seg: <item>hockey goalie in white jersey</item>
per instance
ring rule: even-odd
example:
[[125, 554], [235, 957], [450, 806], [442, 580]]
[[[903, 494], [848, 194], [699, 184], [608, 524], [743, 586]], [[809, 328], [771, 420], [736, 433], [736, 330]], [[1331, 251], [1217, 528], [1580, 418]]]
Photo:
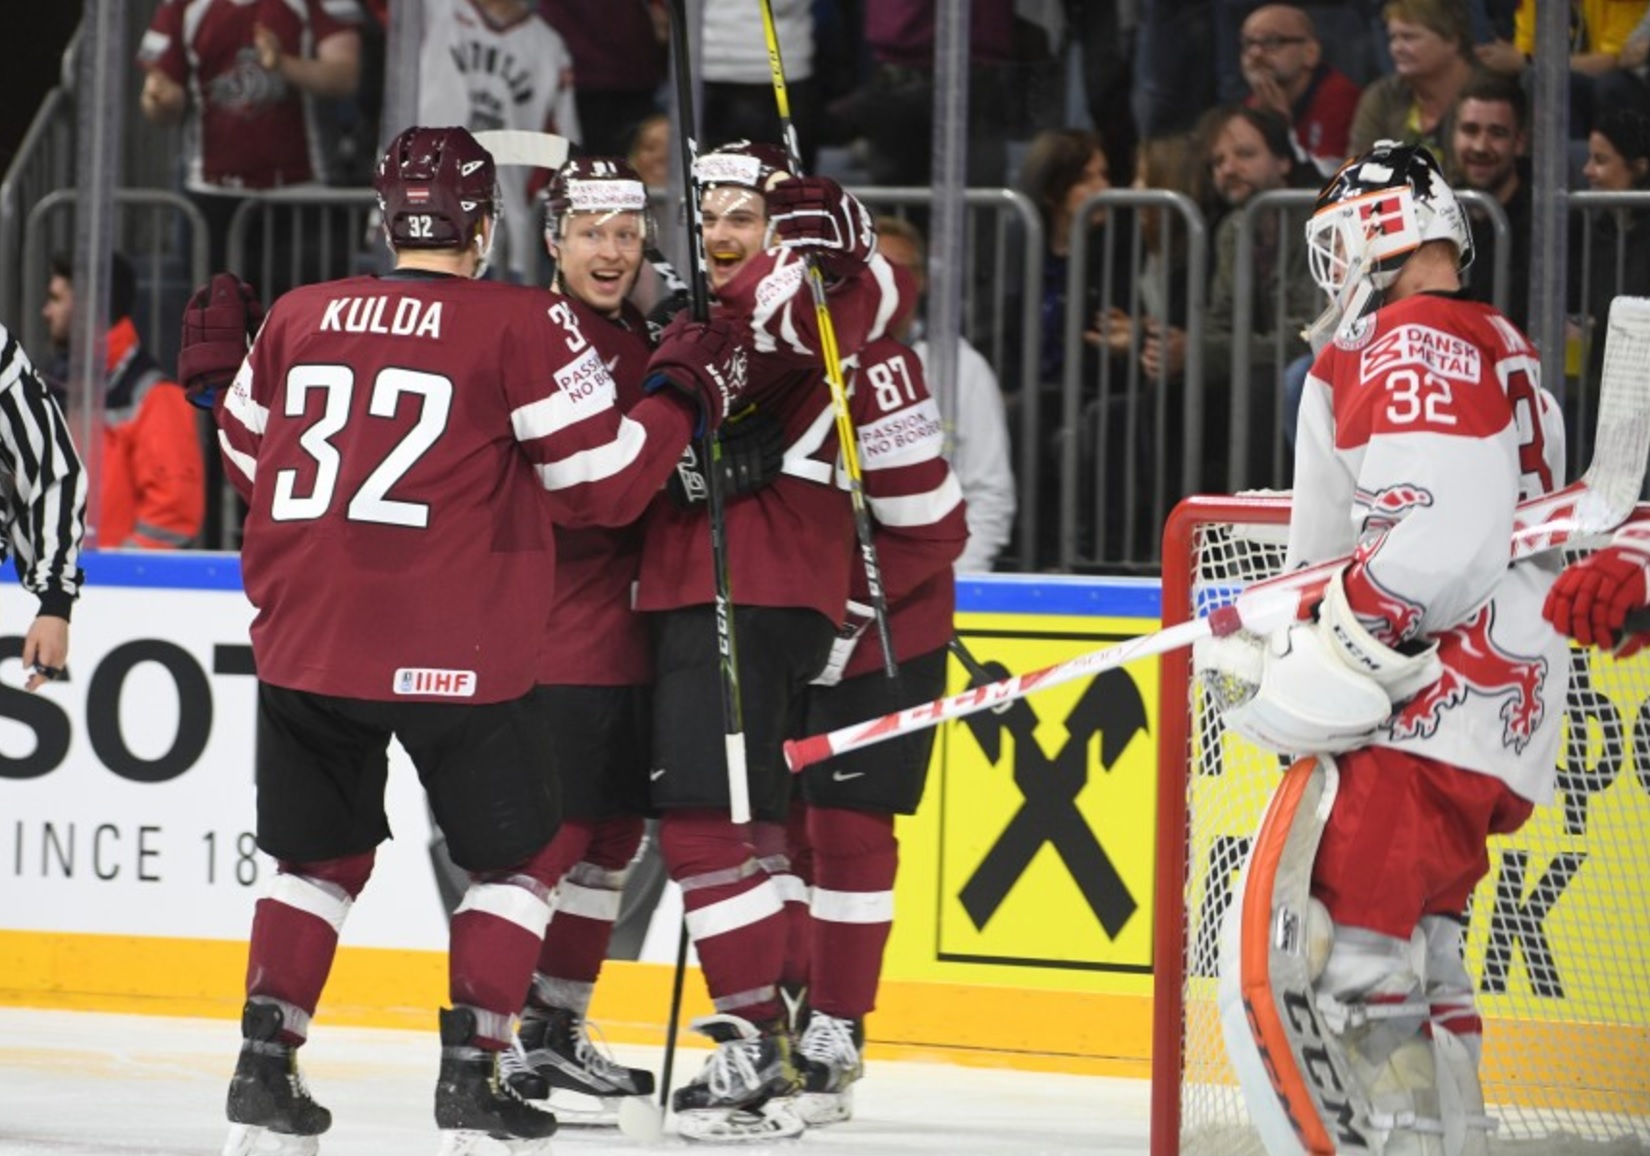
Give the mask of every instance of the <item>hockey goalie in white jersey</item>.
[[1286, 774], [1254, 844], [1240, 899], [1231, 909], [1221, 969], [1222, 1013], [1228, 1048], [1269, 1154], [1365, 1152], [1386, 1156], [1483, 1154], [1489, 1128], [1477, 1075], [1482, 1027], [1461, 955], [1465, 911], [1474, 887], [1488, 871], [1487, 836], [1516, 829], [1552, 795], [1567, 679], [1567, 644], [1540, 615], [1557, 564], [1537, 560], [1508, 565], [1516, 503], [1562, 484], [1563, 430], [1556, 402], [1540, 387], [1536, 351], [1496, 309], [1461, 297], [1459, 272], [1471, 259], [1470, 229], [1437, 164], [1424, 149], [1383, 141], [1346, 164], [1324, 187], [1306, 231], [1316, 280], [1331, 297], [1300, 411], [1288, 565], [1298, 567], [1350, 554], [1312, 618], [1262, 639], [1242, 635], [1202, 646], [1198, 662], [1231, 727], [1267, 747], [1302, 757]]

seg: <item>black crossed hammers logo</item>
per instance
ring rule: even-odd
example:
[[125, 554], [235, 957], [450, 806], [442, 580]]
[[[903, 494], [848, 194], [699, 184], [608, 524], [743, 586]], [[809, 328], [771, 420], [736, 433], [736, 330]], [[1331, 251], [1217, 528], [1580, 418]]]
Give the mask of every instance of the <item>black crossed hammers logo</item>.
[[[964, 720], [987, 757], [994, 763], [1000, 758], [1004, 730], [1015, 737], [1013, 778], [1023, 797], [1023, 803], [960, 891], [960, 901], [978, 930], [984, 928], [1045, 843], [1053, 846], [1108, 936], [1115, 939], [1139, 906], [1074, 801], [1088, 782], [1087, 754], [1091, 738], [1101, 734], [1100, 763], [1109, 771], [1135, 734], [1148, 729], [1145, 706], [1131, 678], [1119, 669], [1096, 675], [1064, 722], [1069, 736], [1055, 757], [1047, 757], [1034, 736], [1039, 719], [1026, 698], [1015, 701], [1002, 713], [977, 713]], [[993, 679], [1010, 677], [1005, 666], [994, 662], [984, 664]]]

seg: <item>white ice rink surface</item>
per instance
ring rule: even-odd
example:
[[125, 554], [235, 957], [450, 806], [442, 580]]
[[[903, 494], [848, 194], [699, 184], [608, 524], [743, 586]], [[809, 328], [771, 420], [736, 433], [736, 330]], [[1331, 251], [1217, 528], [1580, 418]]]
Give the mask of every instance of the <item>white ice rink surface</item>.
[[[129, 1016], [0, 1008], [0, 1156], [217, 1156], [224, 1138], [223, 1097], [238, 1045], [237, 1025], [228, 1021]], [[809, 1150], [872, 1156], [943, 1153], [969, 1156], [1140, 1156], [1147, 1152], [1149, 1092], [1147, 1082], [912, 1062], [878, 1061], [872, 1044], [867, 1077], [857, 1088], [855, 1120], [782, 1143], [721, 1146], [687, 1143], [667, 1123], [665, 1138], [655, 1146], [625, 1140], [615, 1130], [562, 1128], [551, 1145], [557, 1156], [641, 1156], [664, 1149], [797, 1156]], [[435, 1034], [321, 1026], [304, 1050], [305, 1072], [314, 1096], [334, 1113], [334, 1126], [321, 1143], [322, 1156], [416, 1156], [437, 1151], [431, 1104], [438, 1051]], [[625, 1046], [614, 1049], [621, 1062], [658, 1069], [659, 1049]], [[677, 1055], [674, 1083], [692, 1077], [707, 1052], [683, 1047]]]

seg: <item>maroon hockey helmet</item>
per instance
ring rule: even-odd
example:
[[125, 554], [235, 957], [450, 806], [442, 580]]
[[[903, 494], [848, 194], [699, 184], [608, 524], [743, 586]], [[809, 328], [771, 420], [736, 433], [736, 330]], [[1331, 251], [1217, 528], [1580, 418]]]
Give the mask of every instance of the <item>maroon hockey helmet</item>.
[[641, 215], [645, 243], [652, 244], [655, 236], [655, 225], [649, 207], [647, 189], [640, 175], [628, 161], [613, 157], [576, 157], [568, 160], [555, 174], [546, 191], [544, 227], [548, 239], [559, 240], [564, 234], [566, 216], [577, 214], [609, 214], [633, 212]]
[[694, 164], [694, 178], [702, 190], [730, 185], [765, 192], [771, 179], [777, 174], [794, 177], [785, 149], [778, 145], [738, 139], [698, 157]]
[[463, 127], [413, 127], [402, 132], [390, 145], [380, 162], [374, 184], [387, 235], [395, 249], [462, 249], [468, 246], [481, 219], [495, 215], [498, 208], [494, 159]]

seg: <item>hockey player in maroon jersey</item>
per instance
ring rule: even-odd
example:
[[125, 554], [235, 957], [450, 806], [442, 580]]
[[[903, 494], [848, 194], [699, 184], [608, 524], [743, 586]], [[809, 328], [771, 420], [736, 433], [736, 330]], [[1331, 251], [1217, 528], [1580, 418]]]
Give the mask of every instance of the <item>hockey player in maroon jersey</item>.
[[786, 938], [780, 884], [760, 860], [783, 855], [783, 826], [791, 786], [781, 750], [808, 682], [823, 668], [848, 598], [854, 532], [849, 500], [835, 482], [836, 434], [802, 253], [814, 252], [824, 265], [839, 348], [852, 352], [883, 330], [897, 302], [890, 266], [874, 252], [874, 231], [864, 207], [827, 179], [786, 179], [782, 149], [740, 142], [700, 157], [697, 170], [715, 314], [750, 320], [753, 330], [749, 397], [784, 429], [787, 446], [782, 473], [769, 485], [726, 507], [726, 526], [753, 825], [745, 829], [730, 820], [709, 527], [705, 506], [655, 501], [647, 520], [637, 607], [655, 613], [656, 666], [652, 802], [661, 809], [660, 848], [667, 870], [683, 889], [685, 912], [717, 1014], [695, 1024], [720, 1045], [701, 1073], [673, 1096], [680, 1131], [702, 1139], [795, 1134], [803, 1126], [790, 1111], [768, 1108], [797, 1084], [778, 989]]
[[[479, 280], [497, 220], [493, 160], [465, 130], [412, 128], [392, 141], [375, 179], [394, 272], [297, 288], [275, 303], [216, 411], [227, 469], [250, 506], [242, 558], [259, 679], [258, 844], [279, 866], [252, 924], [241, 1054], [229, 1091], [230, 1152], [311, 1150], [331, 1120], [296, 1076], [295, 1049], [305, 1041], [346, 914], [371, 875], [376, 845], [389, 835], [383, 804], [388, 740], [398, 738], [416, 767], [453, 860], [472, 875], [451, 927], [450, 1008], [439, 1013], [442, 1054], [434, 1107], [445, 1153], [465, 1152], [488, 1135], [538, 1140], [554, 1131], [555, 1117], [528, 1106], [498, 1081], [497, 1060], [526, 996], [556, 879], [552, 838], [560, 818], [556, 786], [544, 766], [550, 727], [533, 694], [552, 600], [553, 523], [622, 524], [633, 520], [658, 488], [699, 422], [719, 423], [743, 387], [745, 351], [737, 324], [675, 324], [650, 362], [646, 386], [657, 391], [621, 413], [612, 377], [570, 303], [538, 290]], [[185, 338], [225, 328], [210, 312], [225, 302], [206, 291], [191, 302]]]
[[1470, 231], [1454, 196], [1427, 150], [1383, 141], [1343, 166], [1322, 191], [1306, 231], [1315, 279], [1334, 300], [1316, 330], [1325, 340], [1306, 382], [1297, 435], [1296, 484], [1286, 570], [1350, 554], [1352, 561], [1332, 578], [1313, 618], [1253, 642], [1240, 638], [1200, 648], [1199, 663], [1219, 675], [1217, 694], [1243, 683], [1254, 695], [1225, 709], [1225, 722], [1265, 746], [1305, 757], [1289, 770], [1254, 845], [1220, 981], [1227, 1046], [1270, 1154], [1318, 1151], [1331, 1133], [1361, 1135], [1372, 1152], [1434, 1155], [1485, 1152], [1488, 1128], [1478, 1076], [1483, 1032], [1462, 947], [1467, 902], [1488, 868], [1487, 837], [1517, 829], [1553, 792], [1568, 667], [1566, 645], [1538, 616], [1553, 575], [1541, 562], [1507, 564], [1516, 503], [1554, 490], [1564, 456], [1558, 406], [1540, 386], [1537, 352], [1495, 308], [1462, 297], [1459, 270], [1471, 257]]
[[[851, 362], [849, 385], [865, 489], [889, 611], [898, 674], [887, 677], [863, 566], [856, 563], [847, 614], [824, 671], [809, 689], [800, 733], [818, 733], [937, 699], [944, 694], [948, 642], [952, 636], [955, 593], [952, 565], [968, 541], [963, 493], [944, 456], [944, 425], [915, 350], [889, 336], [867, 344]], [[915, 813], [923, 793], [935, 731], [930, 728], [816, 764], [803, 772], [788, 826], [790, 863], [808, 885], [806, 920], [790, 926], [806, 938], [787, 962], [787, 986], [804, 979], [807, 1006], [797, 1047], [802, 1086], [796, 1109], [806, 1124], [843, 1122], [852, 1115], [852, 1085], [863, 1073], [864, 1019], [874, 1008], [884, 949], [891, 928], [898, 855], [893, 816]], [[916, 280], [902, 269], [903, 311], [916, 307]]]
[[[538, 697], [551, 722], [564, 817], [552, 851], [558, 867], [565, 867], [520, 1028], [525, 1071], [511, 1073], [511, 1082], [527, 1099], [549, 1098], [561, 1117], [588, 1123], [612, 1123], [614, 1098], [653, 1093], [652, 1073], [615, 1064], [589, 1041], [585, 1020], [647, 814], [653, 665], [646, 619], [630, 606], [641, 553], [641, 526], [557, 528], [555, 600], [540, 668]], [[628, 299], [655, 236], [646, 187], [624, 159], [591, 157], [569, 160], [548, 186], [544, 240], [556, 270], [552, 289], [572, 307], [584, 332], [615, 379], [621, 410], [641, 402], [650, 353], [646, 320]], [[724, 492], [732, 498], [770, 480], [782, 451], [778, 426], [749, 408], [723, 427]], [[699, 479], [686, 469], [671, 476], [668, 490], [681, 501]], [[506, 1055], [505, 1069], [521, 1067]], [[590, 1109], [588, 1096], [603, 1102]]]

